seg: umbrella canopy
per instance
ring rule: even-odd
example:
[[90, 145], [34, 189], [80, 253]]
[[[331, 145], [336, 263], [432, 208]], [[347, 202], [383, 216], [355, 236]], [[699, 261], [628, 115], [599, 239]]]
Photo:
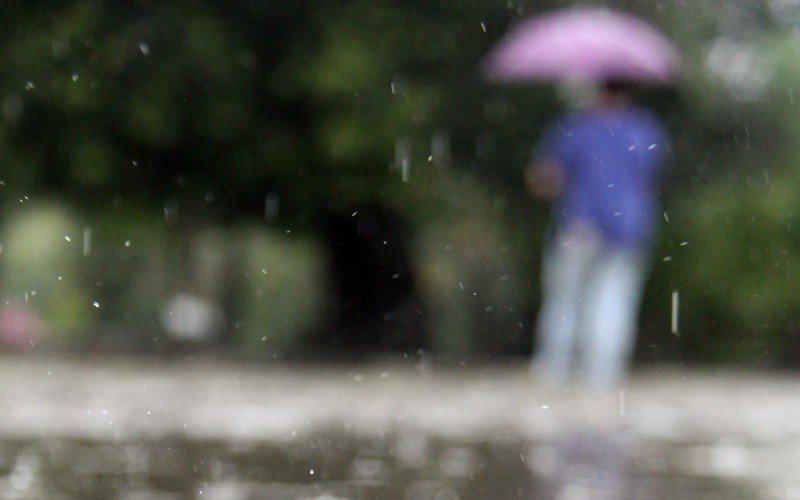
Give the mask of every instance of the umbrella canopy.
[[508, 82], [565, 80], [572, 79], [598, 81], [617, 80], [658, 85], [674, 83], [678, 75], [680, 62], [679, 52], [665, 36], [650, 24], [632, 15], [600, 8], [570, 8], [524, 21], [510, 31], [487, 57], [483, 73], [489, 80]]

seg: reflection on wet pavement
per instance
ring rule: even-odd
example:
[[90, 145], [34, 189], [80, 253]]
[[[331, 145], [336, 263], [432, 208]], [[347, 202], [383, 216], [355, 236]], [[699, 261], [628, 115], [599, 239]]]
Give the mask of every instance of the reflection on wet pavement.
[[266, 366], [247, 367], [217, 362], [159, 364], [132, 360], [120, 363], [35, 359], [0, 359], [0, 372], [5, 382], [0, 388], [0, 498], [237, 499], [355, 499], [388, 498], [433, 500], [485, 498], [621, 499], [700, 498], [799, 498], [800, 426], [795, 418], [800, 400], [791, 378], [756, 376], [750, 378], [663, 372], [640, 375], [619, 396], [599, 402], [580, 394], [550, 395], [537, 388], [529, 373], [516, 367], [421, 372], [392, 366], [346, 368]]
[[[421, 436], [386, 436], [381, 440], [356, 438], [333, 428], [310, 439], [280, 445], [189, 441], [182, 439], [110, 443], [73, 440], [0, 441], [0, 498], [50, 498], [63, 495], [85, 498], [156, 499], [199, 498], [221, 500], [252, 499], [327, 499], [395, 498], [431, 500], [485, 498], [625, 499], [652, 498], [755, 498], [757, 493], [736, 481], [713, 481], [668, 468], [645, 470], [636, 459], [640, 451], [615, 436], [573, 435], [552, 443], [498, 442], [456, 442]], [[409, 446], [409, 439], [413, 440], [413, 463], [399, 450]], [[676, 457], [664, 457], [665, 464]]]

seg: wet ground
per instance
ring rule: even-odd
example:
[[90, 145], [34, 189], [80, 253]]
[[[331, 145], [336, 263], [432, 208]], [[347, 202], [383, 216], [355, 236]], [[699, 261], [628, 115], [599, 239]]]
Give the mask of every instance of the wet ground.
[[601, 398], [578, 392], [554, 393], [541, 389], [524, 365], [440, 368], [410, 363], [378, 363], [342, 366], [245, 365], [217, 360], [70, 359], [26, 356], [0, 358], [0, 489], [1, 498], [210, 498], [214, 499], [369, 498], [459, 499], [476, 498], [643, 498], [800, 498], [800, 393], [797, 375], [730, 371], [706, 372], [655, 366], [635, 373], [623, 391]]

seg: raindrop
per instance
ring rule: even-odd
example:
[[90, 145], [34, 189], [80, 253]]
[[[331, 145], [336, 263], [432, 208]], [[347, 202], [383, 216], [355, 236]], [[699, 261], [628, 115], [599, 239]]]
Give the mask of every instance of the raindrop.
[[411, 151], [411, 142], [409, 138], [400, 138], [396, 140], [395, 149], [395, 156], [393, 166], [394, 169], [402, 171], [406, 168], [410, 161]]
[[150, 49], [149, 45], [145, 42], [140, 42], [139, 44], [139, 48], [142, 54], [146, 56], [150, 55]]
[[671, 333], [675, 335], [679, 335], [678, 329], [679, 309], [679, 292], [676, 290], [672, 292], [671, 311]]
[[165, 203], [164, 208], [164, 219], [166, 223], [173, 223], [177, 221], [179, 207], [177, 202], [173, 200], [170, 200]]
[[64, 238], [67, 242], [71, 242], [71, 237], [69, 235], [65, 235]]
[[94, 301], [92, 305], [96, 308], [100, 308], [100, 303], [98, 301]]
[[28, 81], [25, 86], [26, 91], [27, 90], [31, 90], [35, 89], [35, 85], [32, 81]]
[[76, 73], [74, 73], [71, 77], [71, 78], [73, 82], [77, 82], [79, 79], [79, 75]]
[[280, 204], [280, 196], [275, 192], [270, 192], [266, 194], [264, 204], [264, 216], [266, 220], [271, 222], [277, 219], [279, 214]]
[[487, 28], [485, 22], [482, 21], [480, 24], [483, 31], [485, 33], [487, 32]]
[[408, 97], [406, 90], [408, 86], [408, 80], [405, 76], [401, 75], [395, 75], [390, 85], [392, 94], [395, 95], [399, 95], [407, 99]]
[[83, 231], [83, 244], [82, 253], [84, 257], [88, 257], [91, 251], [92, 231], [92, 227], [86, 226]]
[[431, 138], [431, 161], [438, 166], [443, 167], [449, 166], [450, 158], [450, 143], [449, 134], [444, 130], [437, 130]]
[[124, 246], [129, 248], [130, 246], [131, 248], [131, 241], [129, 240], [125, 240], [124, 245]]

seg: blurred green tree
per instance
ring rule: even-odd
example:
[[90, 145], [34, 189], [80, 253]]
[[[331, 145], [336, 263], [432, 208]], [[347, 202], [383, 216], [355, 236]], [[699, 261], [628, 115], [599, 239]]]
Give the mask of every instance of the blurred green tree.
[[[454, 338], [478, 351], [522, 352], [530, 348], [530, 322], [537, 300], [536, 267], [548, 210], [526, 198], [518, 179], [541, 127], [560, 107], [551, 86], [497, 87], [481, 81], [478, 69], [482, 56], [513, 22], [529, 14], [574, 3], [563, 1], [248, 0], [236, 2], [188, 1], [111, 3], [97, 0], [51, 2], [6, 2], [0, 8], [6, 31], [0, 45], [0, 194], [8, 211], [28, 199], [55, 197], [95, 217], [106, 227], [147, 225], [189, 248], [201, 225], [252, 218], [297, 232], [319, 235], [320, 213], [353, 214], [359, 207], [381, 205], [409, 222], [423, 247], [409, 247], [421, 275], [417, 286], [435, 295], [428, 302], [442, 314], [431, 322], [453, 330], [440, 345], [456, 350]], [[795, 286], [800, 244], [794, 222], [800, 178], [795, 108], [800, 79], [796, 35], [800, 15], [790, 2], [705, 0], [677, 2], [602, 2], [634, 11], [664, 28], [684, 51], [686, 74], [678, 90], [651, 91], [642, 98], [667, 119], [673, 134], [674, 163], [664, 179], [664, 234], [655, 251], [654, 270], [642, 316], [642, 358], [800, 363], [800, 294]], [[680, 298], [680, 336], [670, 334], [671, 295], [677, 290]]]

